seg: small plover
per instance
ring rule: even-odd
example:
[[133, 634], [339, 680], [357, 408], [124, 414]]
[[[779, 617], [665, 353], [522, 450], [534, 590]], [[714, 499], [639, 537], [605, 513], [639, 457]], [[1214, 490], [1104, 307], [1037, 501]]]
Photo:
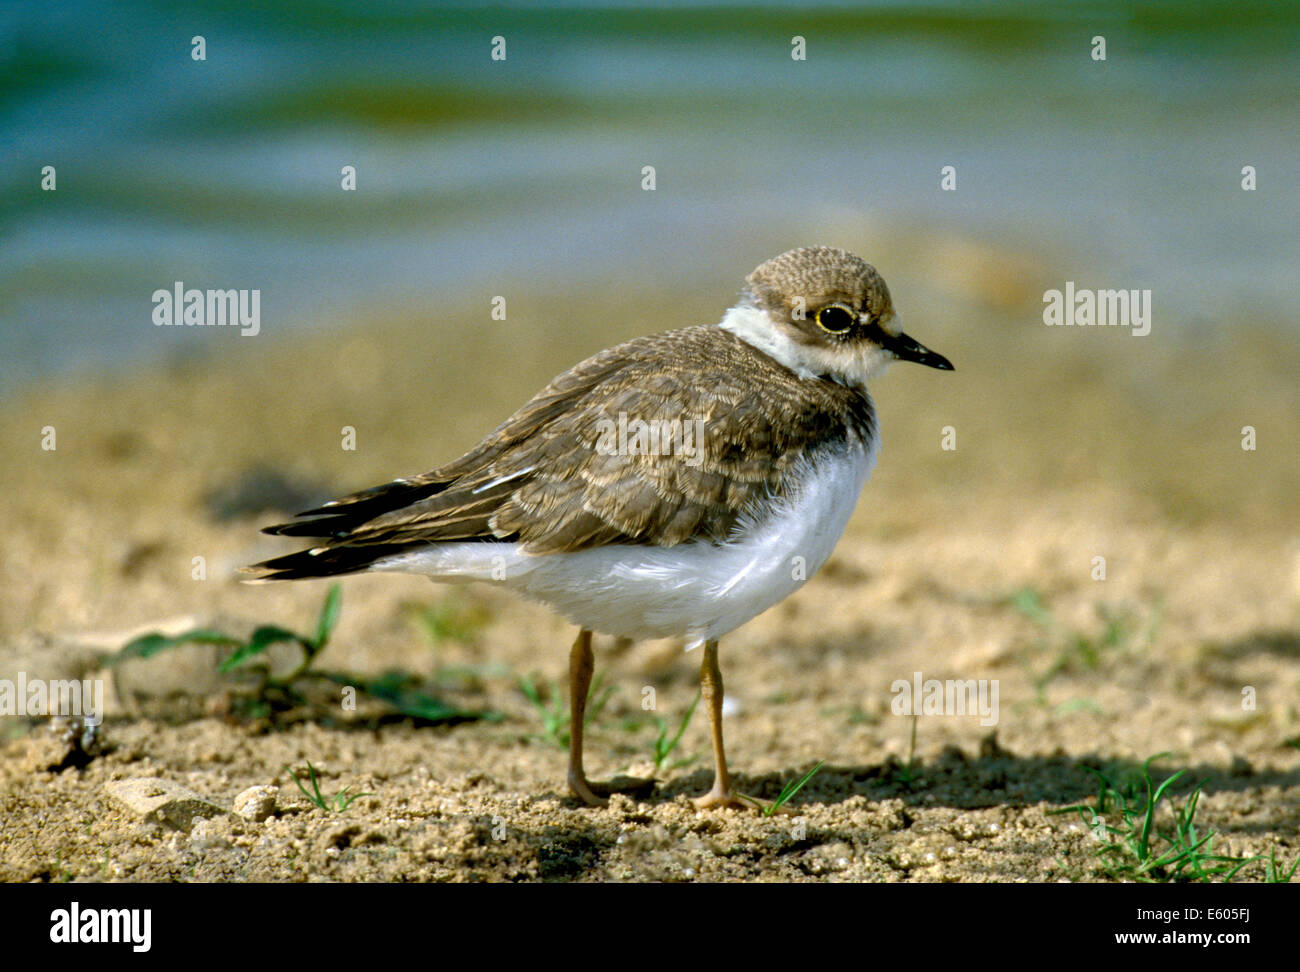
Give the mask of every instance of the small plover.
[[760, 265], [749, 275], [742, 300], [715, 325], [696, 326], [631, 340], [596, 354], [559, 376], [467, 454], [432, 471], [348, 495], [263, 532], [318, 539], [318, 545], [246, 568], [266, 580], [322, 577], [364, 571], [405, 571], [440, 580], [496, 583], [556, 609], [581, 628], [570, 654], [571, 734], [568, 785], [576, 796], [594, 806], [614, 791], [648, 792], [654, 781], [621, 779], [605, 785], [588, 781], [583, 768], [583, 724], [593, 668], [592, 632], [633, 639], [677, 637], [702, 648], [701, 684], [711, 729], [716, 778], [698, 807], [759, 805], [733, 790], [723, 747], [718, 639], [796, 591], [830, 557], [873, 467], [878, 445], [876, 416], [866, 383], [897, 359], [951, 371], [950, 362], [900, 331], [885, 282], [871, 265], [839, 248], [794, 248]]

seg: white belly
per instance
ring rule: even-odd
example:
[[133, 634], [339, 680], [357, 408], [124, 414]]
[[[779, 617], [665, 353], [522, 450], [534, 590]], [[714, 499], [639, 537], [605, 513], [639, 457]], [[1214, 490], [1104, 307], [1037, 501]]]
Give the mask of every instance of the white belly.
[[828, 558], [844, 530], [873, 467], [876, 449], [856, 447], [811, 459], [803, 473], [803, 489], [783, 503], [772, 506], [762, 518], [739, 525], [734, 539], [722, 544], [693, 542], [671, 547], [613, 545], [566, 554], [528, 555], [515, 542], [442, 543], [379, 561], [370, 569], [424, 573], [439, 581], [485, 581], [507, 587], [528, 598], [548, 604], [577, 625], [606, 634], [634, 638], [684, 637], [694, 642], [722, 637], [799, 589]]

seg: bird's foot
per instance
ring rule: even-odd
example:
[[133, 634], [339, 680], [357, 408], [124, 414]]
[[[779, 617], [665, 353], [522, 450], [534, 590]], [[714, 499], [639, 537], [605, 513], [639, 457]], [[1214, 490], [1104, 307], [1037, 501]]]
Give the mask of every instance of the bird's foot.
[[608, 796], [615, 793], [623, 793], [639, 798], [649, 796], [656, 783], [656, 779], [624, 776], [619, 776], [607, 781], [590, 781], [580, 776], [570, 776], [567, 783], [573, 794], [590, 806], [602, 807], [608, 804]]
[[773, 812], [787, 814], [791, 812], [787, 807], [783, 806], [774, 811], [770, 809], [775, 802], [743, 794], [737, 793], [729, 789], [720, 789], [715, 786], [706, 795], [693, 799], [694, 806], [699, 810], [718, 808], [756, 810], [765, 814]]

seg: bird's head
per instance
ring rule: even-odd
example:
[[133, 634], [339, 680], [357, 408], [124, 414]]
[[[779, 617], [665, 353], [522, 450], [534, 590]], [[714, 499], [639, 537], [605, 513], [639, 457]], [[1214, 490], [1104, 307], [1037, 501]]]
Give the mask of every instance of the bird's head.
[[954, 370], [947, 358], [926, 348], [900, 330], [887, 285], [872, 266], [845, 250], [828, 247], [808, 247], [790, 250], [761, 264], [747, 278], [744, 300], [724, 317], [722, 324], [802, 376], [830, 378], [853, 387], [864, 388], [868, 380], [882, 373], [893, 360], [911, 361], [942, 370]]

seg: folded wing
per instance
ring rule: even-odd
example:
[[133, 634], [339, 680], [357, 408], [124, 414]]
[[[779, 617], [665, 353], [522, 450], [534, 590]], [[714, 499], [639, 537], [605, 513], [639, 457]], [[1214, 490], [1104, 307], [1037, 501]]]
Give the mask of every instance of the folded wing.
[[557, 378], [465, 456], [436, 470], [349, 495], [264, 532], [321, 540], [317, 547], [248, 568], [269, 580], [359, 571], [381, 558], [426, 544], [489, 541], [519, 541], [529, 553], [544, 555], [612, 544], [674, 545], [694, 540], [724, 542], [739, 520], [788, 491], [791, 465], [810, 447], [849, 428], [872, 424], [870, 400], [832, 383], [800, 380], [774, 361], [719, 327], [701, 327], [636, 339], [593, 356]]

